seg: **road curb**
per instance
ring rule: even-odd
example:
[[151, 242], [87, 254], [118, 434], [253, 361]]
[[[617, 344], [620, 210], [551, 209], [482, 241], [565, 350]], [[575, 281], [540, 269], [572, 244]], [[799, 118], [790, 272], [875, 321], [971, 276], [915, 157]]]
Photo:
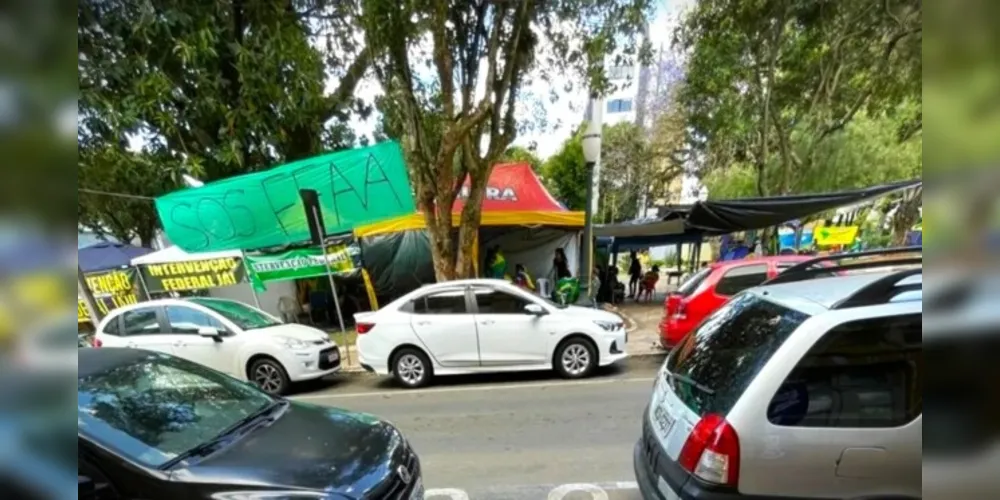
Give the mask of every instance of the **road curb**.
[[[377, 374], [368, 371], [360, 367], [345, 367], [333, 376], [361, 377], [366, 376], [378, 376]], [[652, 351], [650, 352], [629, 353], [628, 359], [635, 358], [665, 357], [670, 351]]]

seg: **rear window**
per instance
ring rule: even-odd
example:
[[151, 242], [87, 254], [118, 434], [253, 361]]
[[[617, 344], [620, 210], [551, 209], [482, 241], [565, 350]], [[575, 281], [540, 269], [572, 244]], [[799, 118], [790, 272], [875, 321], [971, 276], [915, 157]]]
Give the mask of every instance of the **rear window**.
[[412, 305], [414, 314], [464, 314], [467, 312], [465, 290], [452, 290], [450, 291], [440, 292], [415, 299]]
[[675, 294], [686, 297], [692, 294], [705, 280], [711, 272], [711, 268], [706, 268], [701, 270], [692, 276], [686, 281], [676, 290]]
[[784, 342], [809, 316], [765, 300], [752, 293], [745, 293], [736, 296], [710, 316], [676, 348], [667, 360], [667, 370], [676, 377], [670, 379], [673, 390], [687, 406], [700, 415], [711, 413], [727, 414], [761, 369]]

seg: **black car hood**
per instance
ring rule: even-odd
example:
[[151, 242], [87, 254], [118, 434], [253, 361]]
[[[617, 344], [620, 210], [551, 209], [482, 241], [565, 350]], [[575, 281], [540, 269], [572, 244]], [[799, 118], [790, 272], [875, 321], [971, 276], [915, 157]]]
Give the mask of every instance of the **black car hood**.
[[228, 447], [188, 467], [176, 471], [171, 478], [178, 481], [217, 484], [223, 490], [241, 487], [257, 490], [283, 489], [321, 491], [330, 494], [332, 498], [362, 498], [388, 479], [410, 451], [400, 433], [390, 424], [371, 415], [333, 408], [290, 402], [288, 407], [274, 423], [253, 431]]

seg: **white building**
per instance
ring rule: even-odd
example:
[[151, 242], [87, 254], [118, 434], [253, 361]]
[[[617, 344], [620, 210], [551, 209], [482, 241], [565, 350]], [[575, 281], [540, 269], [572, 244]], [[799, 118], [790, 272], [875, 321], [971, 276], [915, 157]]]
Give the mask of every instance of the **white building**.
[[637, 64], [630, 66], [615, 66], [607, 68], [607, 75], [616, 89], [604, 98], [604, 125], [613, 125], [624, 122], [635, 122], [639, 98], [639, 84], [641, 69]]

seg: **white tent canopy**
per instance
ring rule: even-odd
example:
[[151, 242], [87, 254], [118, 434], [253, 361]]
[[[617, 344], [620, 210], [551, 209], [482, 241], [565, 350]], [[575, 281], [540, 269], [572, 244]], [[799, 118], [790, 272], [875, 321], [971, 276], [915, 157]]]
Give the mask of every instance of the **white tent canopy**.
[[189, 253], [177, 246], [170, 246], [170, 247], [132, 259], [130, 262], [132, 266], [143, 265], [151, 265], [194, 261], [210, 259], [242, 257], [242, 252], [238, 250], [232, 250], [209, 252]]

